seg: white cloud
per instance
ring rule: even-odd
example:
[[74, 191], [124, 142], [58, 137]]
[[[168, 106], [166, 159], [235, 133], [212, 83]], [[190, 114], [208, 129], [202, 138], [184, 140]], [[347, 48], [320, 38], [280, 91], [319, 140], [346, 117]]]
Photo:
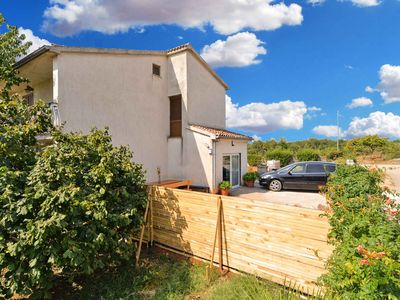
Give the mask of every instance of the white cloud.
[[[328, 137], [336, 137], [338, 133], [338, 126], [334, 125], [320, 125], [313, 128], [313, 132], [319, 135], [322, 135]], [[342, 135], [342, 131], [339, 127], [340, 136]]]
[[226, 123], [228, 128], [236, 128], [255, 133], [265, 133], [280, 129], [302, 129], [304, 117], [307, 111], [307, 105], [302, 101], [294, 101], [288, 100], [269, 104], [263, 103], [251, 103], [241, 106], [234, 104], [229, 96], [226, 96]]
[[366, 92], [371, 93], [378, 91], [370, 86], [367, 86], [365, 89]]
[[252, 137], [254, 141], [261, 141], [262, 140], [261, 137], [260, 137], [255, 134], [252, 136]]
[[326, 0], [307, 0], [307, 3], [310, 4], [314, 6], [323, 4]]
[[[361, 118], [355, 117], [350, 123], [348, 127], [345, 131], [340, 134], [341, 137], [347, 138], [351, 138], [364, 136], [369, 135], [377, 135], [390, 138], [400, 138], [400, 116], [392, 113], [387, 113], [379, 111], [375, 111], [377, 112], [370, 113], [368, 117]], [[333, 125], [322, 125], [314, 127], [313, 132], [322, 135], [329, 137], [333, 137], [337, 135], [337, 126]]]
[[372, 100], [368, 98], [364, 97], [360, 97], [352, 100], [351, 103], [350, 103], [346, 106], [351, 109], [359, 107], [370, 106], [374, 105], [373, 104]]
[[354, 68], [352, 65], [344, 65], [345, 68], [351, 70], [355, 69]]
[[357, 6], [362, 7], [367, 7], [378, 6], [381, 2], [378, 0], [351, 0], [352, 3]]
[[27, 42], [29, 41], [32, 43], [27, 53], [28, 54], [32, 52], [45, 45], [49, 45], [51, 44], [48, 40], [39, 38], [39, 37], [34, 35], [32, 31], [33, 30], [22, 28], [24, 27], [19, 27], [18, 30], [20, 34], [24, 34], [25, 36], [25, 40], [23, 41]]
[[242, 32], [228, 37], [225, 41], [221, 40], [218, 40], [210, 45], [205, 45], [201, 52], [201, 55], [207, 63], [213, 67], [240, 67], [252, 65], [260, 63], [261, 59], [257, 59], [258, 55], [263, 55], [267, 53], [267, 50], [262, 46], [263, 42], [257, 39], [255, 34], [247, 32]]
[[45, 20], [43, 24], [44, 29], [58, 36], [67, 36], [76, 34], [82, 31], [89, 30], [110, 34], [127, 31], [132, 28], [164, 24], [176, 24], [186, 28], [202, 28], [206, 25], [211, 25], [216, 32], [226, 35], [232, 34], [247, 28], [253, 30], [274, 30], [285, 25], [299, 25], [303, 22], [302, 7], [294, 3], [287, 5], [283, 2], [277, 3], [272, 0], [205, 0], [200, 3], [196, 0], [188, 0], [184, 1], [178, 0], [155, 0], [151, 1], [135, 0], [50, 0], [50, 5], [44, 12]]
[[396, 66], [387, 64], [381, 66], [379, 73], [380, 78], [380, 82], [375, 90], [371, 88], [371, 91], [379, 91], [385, 103], [400, 102], [400, 66]]
[[355, 117], [350, 123], [347, 131], [346, 132], [346, 136], [351, 137], [356, 137], [368, 135], [378, 135], [391, 138], [400, 138], [400, 116], [392, 113], [386, 113], [379, 111], [371, 113], [368, 117], [362, 118]]

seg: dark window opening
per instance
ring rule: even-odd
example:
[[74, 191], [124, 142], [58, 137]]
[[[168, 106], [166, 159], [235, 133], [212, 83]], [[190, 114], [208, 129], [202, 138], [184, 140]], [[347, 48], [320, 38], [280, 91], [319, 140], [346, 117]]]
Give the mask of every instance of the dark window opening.
[[182, 135], [182, 104], [181, 95], [176, 95], [178, 96], [174, 96], [170, 97], [170, 136], [173, 137], [181, 137]]
[[33, 92], [31, 92], [23, 96], [24, 101], [30, 106], [32, 106], [34, 103], [34, 97]]
[[323, 164], [308, 164], [307, 167], [307, 173], [325, 173], [325, 169]]
[[152, 71], [153, 75], [155, 75], [160, 76], [161, 72], [160, 69], [162, 68], [158, 65], [154, 64], [152, 66]]

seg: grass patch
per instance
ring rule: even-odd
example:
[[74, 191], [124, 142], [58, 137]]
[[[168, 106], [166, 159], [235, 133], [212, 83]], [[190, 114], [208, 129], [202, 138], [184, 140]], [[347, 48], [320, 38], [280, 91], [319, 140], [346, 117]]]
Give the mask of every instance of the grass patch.
[[284, 299], [289, 300], [300, 299], [297, 295], [278, 285], [258, 279], [254, 276], [238, 275], [220, 278], [216, 272], [212, 272], [210, 283], [206, 278], [207, 264], [194, 265], [186, 260], [180, 260], [164, 255], [143, 258], [141, 267], [136, 268], [132, 263], [89, 276], [76, 279], [74, 283], [69, 283], [60, 278], [53, 292], [54, 299], [100, 299], [105, 300], [109, 299], [162, 300], [199, 299], [213, 300], [254, 299]]

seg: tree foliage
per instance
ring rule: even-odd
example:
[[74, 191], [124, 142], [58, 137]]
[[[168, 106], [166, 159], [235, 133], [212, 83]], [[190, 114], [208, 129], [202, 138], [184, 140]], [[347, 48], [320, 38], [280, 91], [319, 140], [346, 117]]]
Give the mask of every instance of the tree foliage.
[[328, 298], [341, 299], [400, 299], [400, 224], [399, 213], [400, 205], [395, 202], [391, 193], [384, 194], [380, 187], [381, 175], [378, 171], [372, 171], [360, 166], [341, 166], [330, 176], [326, 190], [331, 210], [327, 214], [331, 228], [329, 235], [330, 241], [335, 247], [334, 251], [327, 264], [328, 273], [320, 278], [328, 289]]
[[296, 156], [297, 160], [302, 161], [319, 161], [320, 159], [320, 157], [318, 151], [311, 149], [304, 149], [302, 150], [297, 152]]
[[327, 139], [318, 139], [312, 138], [300, 141], [288, 142], [282, 139], [278, 142], [274, 140], [264, 141], [256, 141], [248, 145], [248, 154], [254, 156], [261, 156], [261, 160], [267, 159], [268, 153], [275, 150], [287, 150], [293, 152], [295, 157], [299, 160], [307, 160], [302, 157], [303, 151], [307, 150], [307, 152], [313, 151], [319, 154], [321, 158], [329, 160], [346, 159], [354, 159], [361, 160], [365, 159], [374, 160], [378, 160], [400, 158], [400, 142], [387, 139], [374, 135], [376, 136], [368, 136], [347, 140], [340, 140], [340, 150], [336, 151], [336, 141]]
[[279, 149], [275, 149], [277, 150], [274, 150], [267, 152], [266, 157], [267, 159], [272, 160], [279, 160], [281, 164], [282, 167], [287, 165], [293, 162], [293, 153], [289, 150]]

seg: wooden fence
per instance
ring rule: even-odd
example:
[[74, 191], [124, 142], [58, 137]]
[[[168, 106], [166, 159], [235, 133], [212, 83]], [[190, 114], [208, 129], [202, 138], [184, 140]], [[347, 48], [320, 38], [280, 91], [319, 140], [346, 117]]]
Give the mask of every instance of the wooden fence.
[[333, 248], [327, 244], [327, 235], [329, 227], [327, 220], [320, 217], [320, 211], [270, 203], [264, 201], [247, 199], [236, 197], [223, 197], [216, 195], [153, 186], [150, 188], [152, 233], [154, 242], [185, 253], [209, 260], [211, 256], [216, 229], [218, 196], [222, 201], [221, 221], [222, 235], [222, 252], [218, 248], [218, 242], [214, 260], [217, 264], [221, 252], [223, 265], [230, 268], [256, 275], [281, 284], [288, 282], [295, 283], [303, 292], [310, 293], [316, 288], [316, 280], [325, 270], [324, 266]]

